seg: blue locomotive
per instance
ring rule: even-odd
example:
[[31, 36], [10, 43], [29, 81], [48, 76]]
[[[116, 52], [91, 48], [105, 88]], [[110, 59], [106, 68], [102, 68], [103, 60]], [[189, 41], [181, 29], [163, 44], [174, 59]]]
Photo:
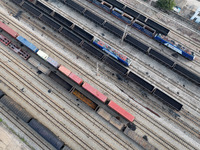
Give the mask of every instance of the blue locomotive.
[[170, 39], [167, 37], [161, 34], [156, 34], [154, 38], [155, 40], [161, 43], [174, 51], [175, 51], [180, 54], [184, 57], [191, 61], [195, 59], [194, 53], [190, 51], [178, 43], [171, 39]]
[[107, 53], [114, 58], [122, 63], [127, 66], [130, 66], [131, 62], [131, 60], [126, 56], [118, 51], [114, 49], [109, 45], [103, 41], [95, 37], [94, 36], [93, 43], [93, 44], [100, 48], [102, 50]]

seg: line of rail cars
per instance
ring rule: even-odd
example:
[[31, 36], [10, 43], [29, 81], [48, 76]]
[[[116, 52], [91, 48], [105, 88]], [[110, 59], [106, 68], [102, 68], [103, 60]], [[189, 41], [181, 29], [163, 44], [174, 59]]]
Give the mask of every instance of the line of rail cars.
[[[133, 78], [129, 77], [128, 69], [127, 69], [123, 66], [115, 61], [109, 57], [104, 56], [106, 57], [104, 57], [104, 62], [106, 63], [114, 69], [120, 73], [124, 75], [127, 75], [129, 79], [135, 82], [140, 85], [140, 86], [144, 88], [151, 93], [152, 93], [157, 90], [156, 89], [153, 85], [152, 86], [154, 87], [153, 90], [149, 91], [149, 87], [145, 87], [146, 84], [143, 85], [144, 82], [147, 82], [144, 80], [142, 78], [140, 82], [139, 82]], [[179, 111], [180, 109], [181, 111], [182, 105], [183, 104], [181, 104], [175, 100], [171, 98], [167, 97], [169, 96], [163, 96], [162, 94], [163, 98], [161, 98], [164, 102], [173, 108], [174, 108]], [[94, 48], [86, 42], [84, 42], [81, 46], [85, 49], [91, 52], [93, 52], [94, 55], [95, 53], [95, 55], [99, 53], [102, 54], [100, 51], [96, 51], [96, 49], [92, 49]], [[131, 43], [137, 45], [135, 46], [140, 47], [140, 49], [148, 51], [147, 50], [150, 48], [148, 47], [147, 46], [143, 44], [142, 48], [141, 46], [138, 42], [134, 43], [132, 43], [133, 41], [131, 36], [128, 36], [124, 39]], [[176, 103], [180, 106], [178, 108], [177, 105], [173, 106], [174, 103]], [[136, 77], [137, 75], [136, 76], [133, 72], [131, 73], [135, 75]], [[66, 37], [68, 37], [70, 39], [67, 34]], [[43, 15], [45, 15], [44, 13]], [[167, 95], [166, 93], [165, 95]], [[22, 5], [23, 7], [23, 4]], [[75, 34], [74, 35], [75, 37]], [[71, 35], [70, 36], [71, 38]]]
[[64, 142], [59, 139], [55, 134], [46, 127], [39, 122], [35, 119], [34, 119], [30, 113], [29, 113], [22, 107], [12, 99], [6, 95], [3, 91], [0, 90], [0, 103], [1, 103], [9, 109], [9, 111], [10, 111], [19, 118], [26, 123], [42, 137], [53, 146], [58, 150], [60, 150], [64, 148], [70, 148], [66, 145], [64, 145]]
[[[115, 127], [119, 130], [123, 131], [126, 135], [132, 139], [137, 143], [144, 148], [148, 150], [155, 150], [157, 149], [146, 140], [139, 136], [134, 132], [135, 134], [131, 136], [124, 132], [124, 131], [127, 127], [132, 134], [132, 129], [128, 128], [130, 123], [126, 124], [123, 123], [115, 117], [110, 114], [105, 110], [97, 105], [97, 104], [88, 98], [83, 94], [81, 92], [74, 88], [67, 82], [60, 77], [55, 73], [50, 71], [49, 69], [34, 58], [30, 57], [28, 60], [28, 62], [48, 76], [57, 82], [62, 86], [69, 91], [79, 99], [85, 103], [94, 110], [102, 117], [108, 121]], [[12, 100], [8, 98], [4, 100], [0, 100], [0, 101], [13, 111], [16, 115], [24, 121], [46, 140], [53, 145], [56, 149], [60, 149], [64, 150], [67, 149], [71, 149], [66, 145], [47, 128], [44, 126], [30, 115], [27, 111], [17, 104], [13, 102], [9, 102]], [[114, 102], [115, 101], [110, 100], [104, 95], [93, 87], [74, 74], [68, 69], [62, 65], [61, 65], [55, 61], [54, 60], [52, 66], [57, 68], [60, 72], [67, 76], [76, 83], [81, 86], [87, 91], [99, 100], [104, 103], [110, 108], [117, 113], [130, 122], [134, 121], [135, 117], [126, 111], [121, 107]], [[47, 61], [48, 59], [48, 55], [44, 52], [38, 49], [31, 43], [22, 37], [20, 35], [20, 41], [36, 54], [43, 59]], [[0, 89], [0, 98], [5, 97], [3, 92]], [[12, 31], [12, 33], [17, 33], [14, 31]], [[109, 114], [110, 118], [106, 116]], [[137, 136], [137, 139], [134, 137]], [[9, 34], [11, 33], [6, 32]], [[18, 39], [17, 37], [14, 38]]]
[[[108, 98], [96, 89], [87, 83], [83, 81], [83, 80], [68, 69], [56, 61], [47, 54], [41, 50], [40, 50], [33, 44], [21, 36], [19, 34], [15, 39], [17, 40], [28, 48], [33, 52], [43, 59], [51, 65], [57, 69], [66, 76], [74, 82], [79, 85], [89, 93], [87, 94], [92, 94], [93, 96], [104, 103], [109, 103], [110, 101]], [[49, 77], [53, 79], [57, 82], [65, 87], [68, 91], [72, 90], [72, 86], [66, 82], [60, 77], [56, 74], [52, 72], [49, 71], [47, 67], [46, 69], [45, 66], [38, 62], [38, 61], [31, 57], [31, 58], [28, 59], [29, 64], [30, 63], [41, 71], [44, 71], [45, 74], [49, 75]], [[121, 110], [114, 109], [114, 106], [113, 109], [126, 119], [131, 122], [133, 122], [134, 118], [134, 116], [127, 112], [128, 113], [123, 113], [126, 112], [126, 111], [119, 107], [117, 107]], [[15, 33], [17, 32], [13, 31], [11, 32], [15, 32]], [[10, 34], [9, 32], [6, 33]]]
[[189, 60], [194, 60], [194, 53], [189, 51], [190, 50], [183, 48], [185, 47], [181, 44], [177, 42], [174, 42], [174, 40], [168, 40], [167, 35], [169, 31], [168, 29], [160, 25], [152, 20], [146, 18], [146, 17], [132, 9], [115, 0], [111, 1], [107, 0], [86, 0], [88, 1], [95, 5], [114, 16], [115, 17], [120, 20], [127, 24], [136, 29], [142, 33], [154, 39], [162, 44], [166, 46], [170, 49], [178, 53]]
[[[131, 35], [127, 34], [127, 35], [124, 39], [124, 41], [130, 44], [135, 47], [140, 51], [148, 55], [154, 59], [177, 72], [193, 82], [197, 84], [200, 84], [200, 77], [194, 73], [183, 67], [179, 67], [179, 69], [174, 69], [177, 65], [179, 66], [181, 65], [177, 64], [173, 61], [164, 55], [157, 51], [144, 44], [133, 37]], [[85, 11], [81, 11], [82, 14], [89, 19], [105, 28], [116, 35], [117, 36], [122, 37], [124, 32], [113, 25], [109, 23], [100, 17], [96, 15], [90, 11], [86, 9], [83, 10]], [[83, 43], [83, 48], [87, 50], [93, 54], [94, 55], [100, 57], [98, 58], [102, 58], [102, 53], [101, 53], [96, 49], [95, 49], [87, 43]], [[80, 5], [74, 2], [71, 4], [71, 1], [73, 0], [64, 1], [64, 3], [73, 8], [77, 11], [80, 12], [76, 6], [78, 6]], [[65, 20], [67, 20], [66, 17]]]
[[[0, 102], [16, 115], [16, 116], [22, 120], [26, 123], [40, 135], [47, 141], [57, 149], [60, 150], [70, 150], [70, 148], [62, 141], [51, 131], [30, 115], [23, 107], [18, 104], [12, 99], [6, 95], [4, 93], [1, 89], [0, 92]], [[142, 147], [147, 150], [157, 150], [157, 148], [155, 147], [146, 140], [145, 140], [129, 127], [130, 123], [127, 124], [123, 123], [104, 109], [100, 107], [95, 103], [89, 99], [84, 95], [77, 90], [75, 88], [72, 93], [73, 94], [78, 98], [85, 103], [95, 111], [104, 119], [114, 126], [116, 128], [121, 131], [126, 135], [137, 143]], [[115, 106], [119, 107], [118, 105]]]
[[[53, 18], [59, 22], [61, 24], [67, 27], [67, 28], [62, 28], [62, 26], [52, 20], [48, 16], [44, 15], [40, 16], [40, 19], [44, 21], [44, 22], [48, 24], [52, 27], [57, 30], [61, 29], [60, 31], [63, 35], [67, 35], [69, 37], [75, 42], [78, 44], [82, 44], [82, 39], [77, 37], [72, 34], [72, 32], [67, 29], [68, 28], [70, 28], [71, 29], [77, 34], [82, 37], [86, 40], [92, 43], [92, 42], [96, 45], [104, 52], [117, 60], [123, 64], [127, 66], [129, 66], [131, 61], [128, 57], [114, 49], [103, 41], [99, 39], [98, 40], [106, 44], [107, 47], [99, 47], [100, 45], [95, 42], [96, 38], [94, 38], [94, 36], [88, 33], [78, 26], [67, 20], [60, 15], [55, 12], [53, 16]], [[40, 9], [45, 12], [45, 13], [50, 14], [54, 11], [52, 10], [41, 3], [42, 2], [36, 1], [35, 5]], [[31, 7], [31, 4], [24, 2], [22, 5], [23, 8], [28, 9]], [[37, 16], [41, 14], [38, 12], [37, 14], [36, 9], [32, 8], [30, 12]], [[81, 7], [76, 8], [76, 9], [80, 8], [81, 10]], [[21, 4], [22, 0], [20, 2]], [[15, 3], [17, 3], [16, 0]], [[110, 47], [111, 49], [111, 50], [109, 49]], [[20, 38], [19, 36], [18, 38]]]

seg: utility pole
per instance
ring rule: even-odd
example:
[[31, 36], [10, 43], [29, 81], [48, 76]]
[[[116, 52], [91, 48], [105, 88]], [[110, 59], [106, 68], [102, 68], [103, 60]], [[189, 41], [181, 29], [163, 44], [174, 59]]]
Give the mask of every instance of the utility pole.
[[99, 66], [97, 61], [96, 66], [96, 76], [99, 76]]
[[123, 35], [121, 39], [121, 43], [122, 43], [126, 35], [126, 33], [128, 25], [126, 25], [124, 31]]

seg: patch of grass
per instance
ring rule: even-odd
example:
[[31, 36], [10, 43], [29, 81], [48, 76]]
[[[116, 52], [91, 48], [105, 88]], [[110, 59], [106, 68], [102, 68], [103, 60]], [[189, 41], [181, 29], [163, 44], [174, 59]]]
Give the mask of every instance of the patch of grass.
[[3, 121], [0, 117], [0, 122], [2, 122]]

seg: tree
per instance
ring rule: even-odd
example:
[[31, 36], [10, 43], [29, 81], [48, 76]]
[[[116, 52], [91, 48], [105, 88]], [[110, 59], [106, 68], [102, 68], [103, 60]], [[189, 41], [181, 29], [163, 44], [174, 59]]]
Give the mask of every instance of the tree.
[[176, 5], [174, 0], [159, 0], [156, 2], [156, 6], [164, 10], [172, 10], [175, 5]]

